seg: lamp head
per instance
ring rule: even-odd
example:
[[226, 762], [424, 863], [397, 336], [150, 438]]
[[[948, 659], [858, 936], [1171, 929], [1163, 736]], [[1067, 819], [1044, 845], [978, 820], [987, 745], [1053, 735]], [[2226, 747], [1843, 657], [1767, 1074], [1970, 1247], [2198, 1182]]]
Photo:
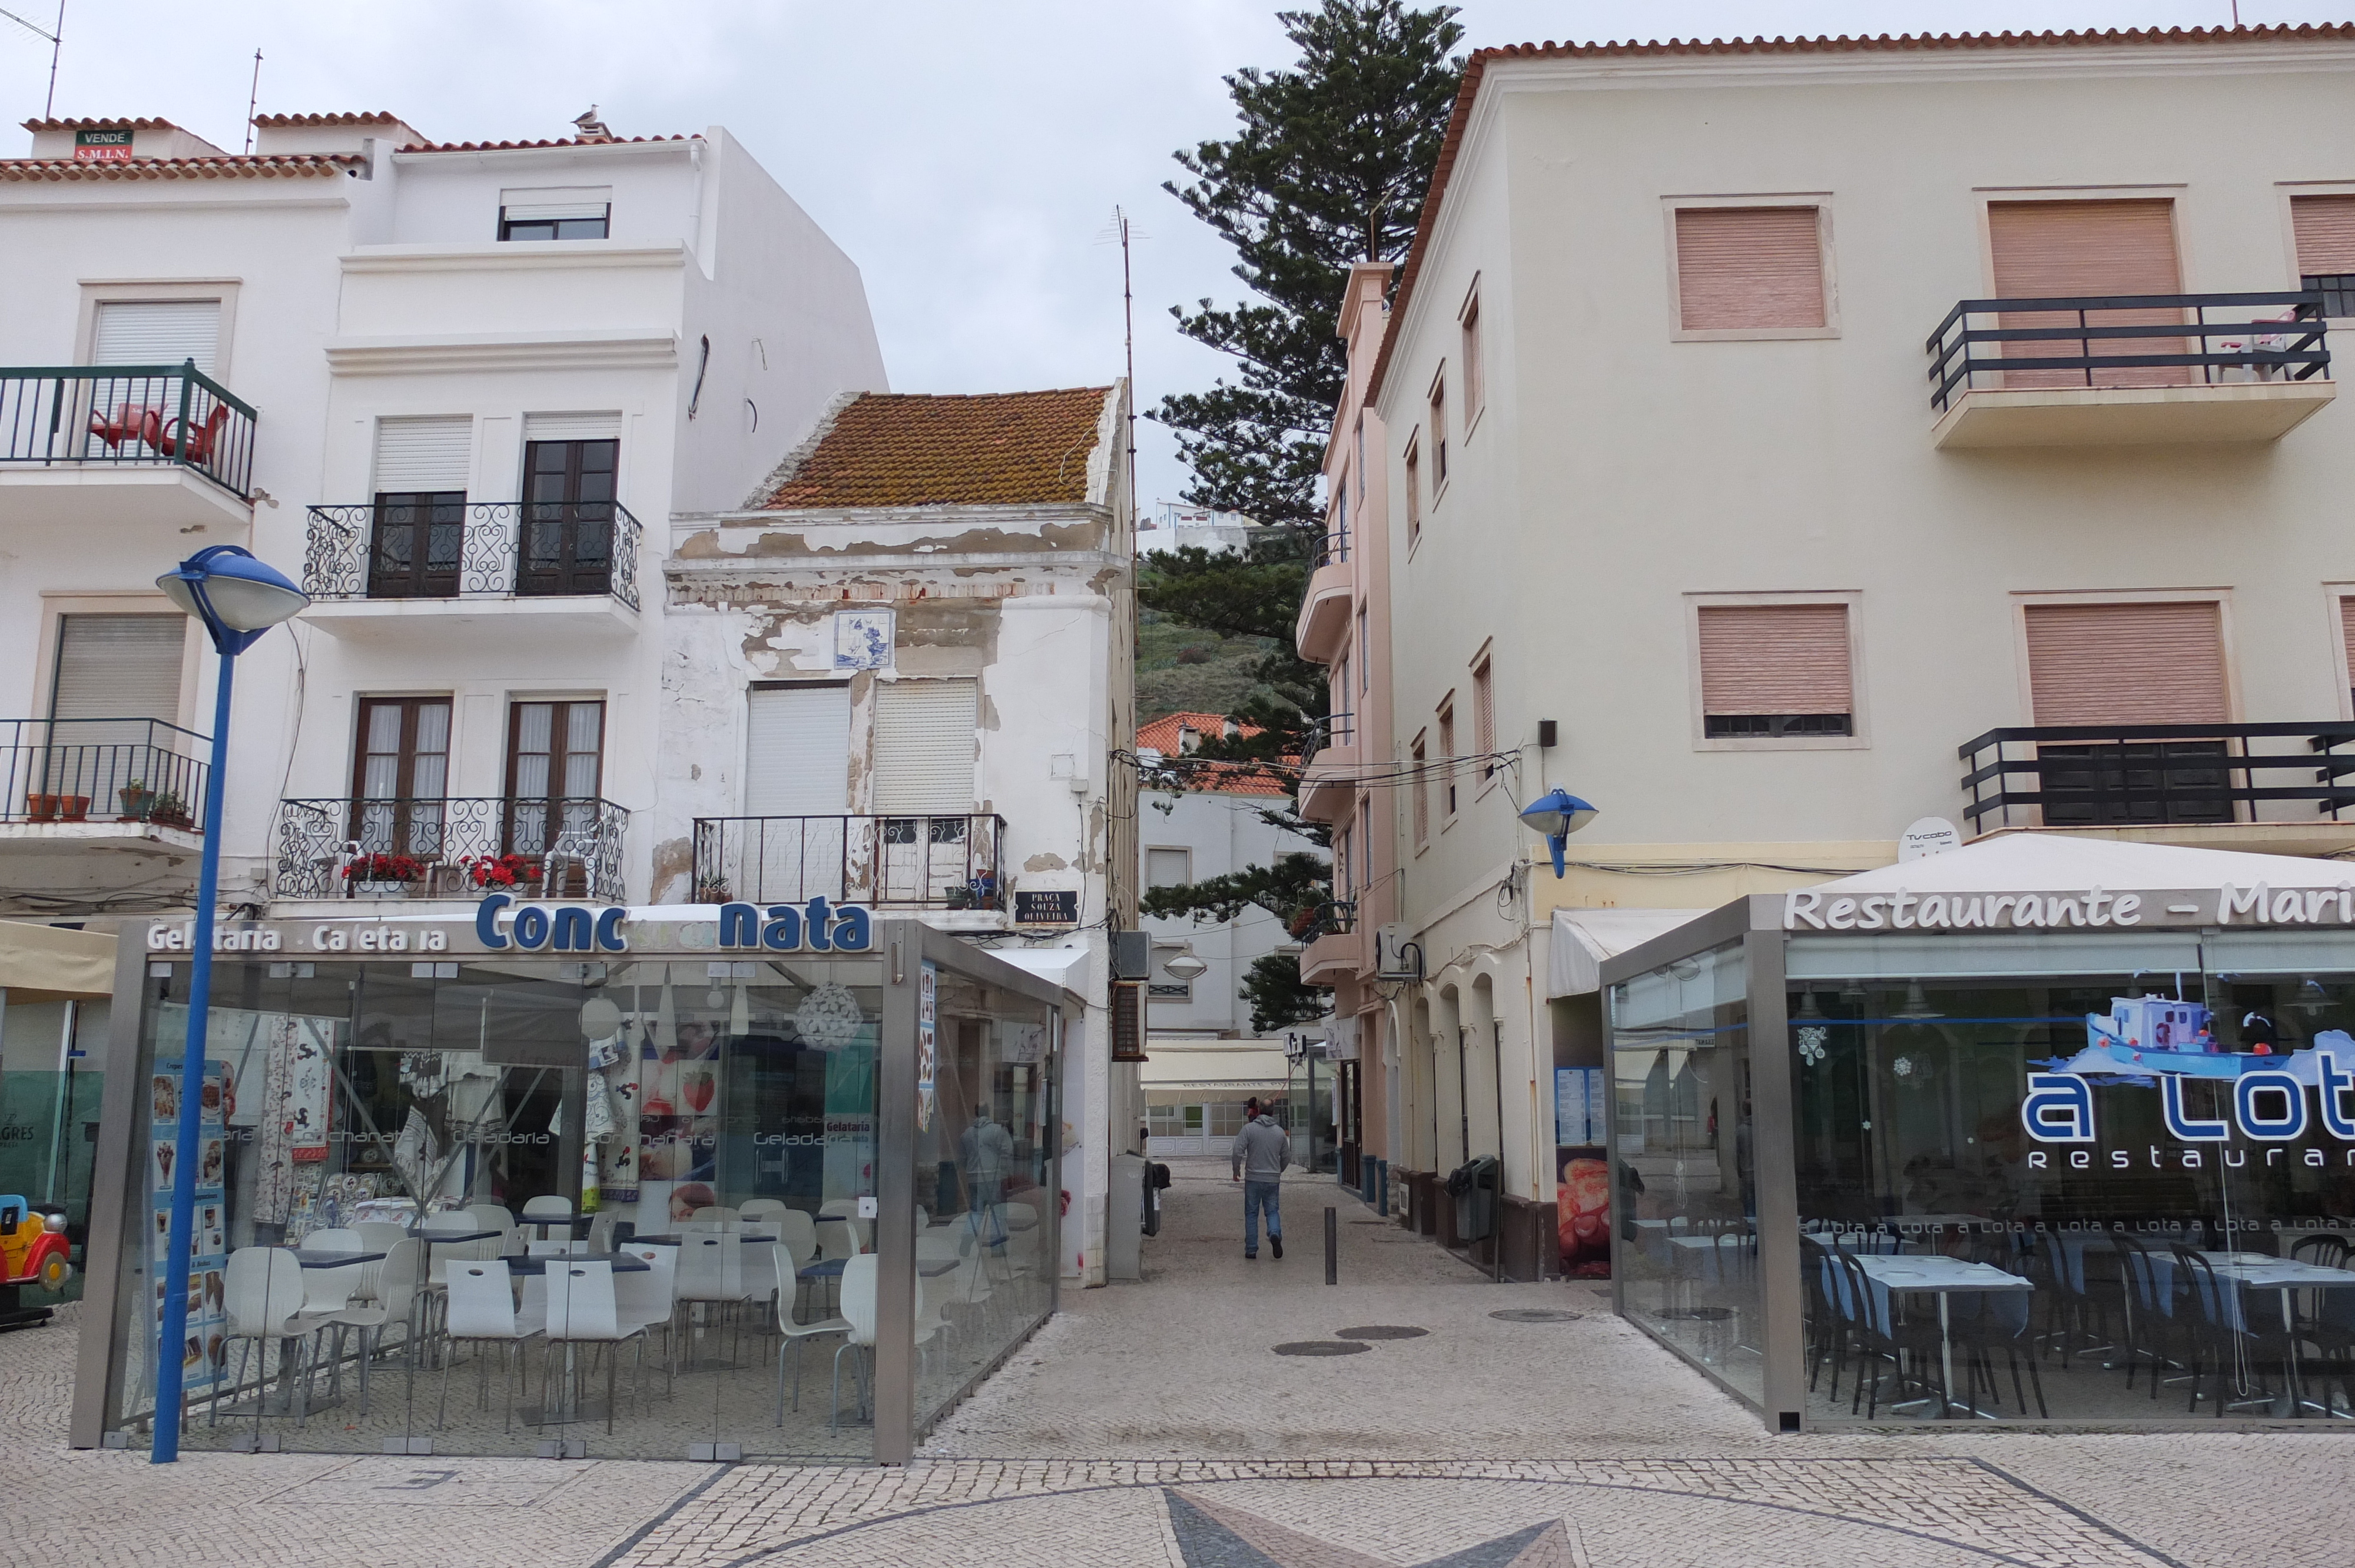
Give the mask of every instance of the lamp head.
[[1559, 879], [1565, 875], [1564, 843], [1567, 835], [1579, 830], [1597, 813], [1596, 807], [1558, 787], [1532, 802], [1519, 813], [1520, 821], [1548, 840], [1555, 875]]
[[1188, 951], [1181, 951], [1162, 965], [1164, 971], [1177, 980], [1189, 981], [1205, 974], [1209, 967], [1206, 961]]
[[238, 546], [215, 546], [200, 551], [156, 579], [157, 585], [178, 608], [202, 621], [218, 651], [228, 656], [243, 652], [271, 627], [292, 618], [309, 606], [310, 600], [292, 581]]

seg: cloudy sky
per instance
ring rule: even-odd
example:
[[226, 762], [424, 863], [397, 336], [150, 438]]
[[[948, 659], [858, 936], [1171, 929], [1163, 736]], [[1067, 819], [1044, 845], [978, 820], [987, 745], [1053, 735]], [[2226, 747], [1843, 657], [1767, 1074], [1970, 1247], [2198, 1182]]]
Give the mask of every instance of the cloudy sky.
[[[450, 141], [556, 137], [593, 101], [619, 134], [664, 133], [726, 124], [862, 267], [893, 388], [911, 392], [1007, 389], [1101, 382], [1121, 372], [1120, 253], [1107, 239], [1115, 206], [1135, 215], [1139, 405], [1220, 375], [1220, 358], [1177, 335], [1166, 312], [1173, 302], [1233, 295], [1230, 257], [1159, 185], [1174, 175], [1171, 150], [1227, 134], [1232, 120], [1220, 76], [1241, 65], [1283, 66], [1292, 58], [1272, 5], [1227, 0], [411, 0], [399, 5], [283, 0], [68, 0], [55, 111], [65, 116], [164, 116], [233, 150], [241, 146], [253, 52], [262, 50], [262, 112], [393, 110], [428, 135]], [[1590, 4], [1466, 0], [1466, 47], [1545, 39], [2217, 25], [2230, 20], [2230, 0], [1987, 0], [1984, 3], [1676, 0]], [[0, 16], [0, 111], [10, 124], [42, 111], [49, 47]], [[1186, 481], [1167, 436], [1147, 423], [1141, 433], [1140, 500], [1176, 499]], [[2355, 0], [2330, 8], [2243, 2], [2246, 22], [2340, 20], [2355, 13]], [[0, 6], [52, 27], [58, 0], [0, 0]]]

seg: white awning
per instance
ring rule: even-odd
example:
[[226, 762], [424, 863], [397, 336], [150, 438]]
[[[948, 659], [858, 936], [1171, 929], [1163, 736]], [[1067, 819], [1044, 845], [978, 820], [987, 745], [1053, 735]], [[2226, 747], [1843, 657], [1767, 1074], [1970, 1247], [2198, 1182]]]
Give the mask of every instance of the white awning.
[[112, 934], [9, 921], [0, 923], [0, 986], [14, 1001], [27, 1001], [112, 996], [113, 989], [117, 938]]
[[1601, 962], [1640, 945], [1706, 913], [1697, 909], [1606, 908], [1603, 909], [1556, 909], [1553, 914], [1547, 995], [1549, 999], [1588, 994], [1599, 991]]
[[2007, 892], [2063, 892], [2093, 886], [2119, 889], [2248, 887], [2261, 883], [2275, 887], [2338, 887], [2355, 874], [2348, 862], [2125, 842], [2037, 832], [2002, 834], [1946, 853], [1881, 867], [1820, 885], [1817, 890], [1828, 896], [1903, 890], [1915, 894]]

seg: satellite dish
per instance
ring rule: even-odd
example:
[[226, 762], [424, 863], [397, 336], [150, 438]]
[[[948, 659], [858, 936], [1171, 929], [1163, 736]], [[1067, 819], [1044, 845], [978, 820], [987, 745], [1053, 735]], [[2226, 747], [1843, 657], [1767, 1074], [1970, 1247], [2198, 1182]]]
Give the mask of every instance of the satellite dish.
[[1911, 824], [1902, 835], [1899, 843], [1898, 861], [1904, 863], [1952, 851], [1961, 846], [1961, 834], [1954, 823], [1943, 818], [1924, 817]]

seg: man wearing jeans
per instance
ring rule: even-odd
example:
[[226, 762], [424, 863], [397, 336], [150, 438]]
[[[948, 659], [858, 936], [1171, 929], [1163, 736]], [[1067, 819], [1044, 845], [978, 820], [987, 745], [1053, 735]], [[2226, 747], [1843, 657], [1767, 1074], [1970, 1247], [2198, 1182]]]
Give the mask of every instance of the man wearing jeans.
[[1270, 1246], [1275, 1258], [1283, 1257], [1279, 1204], [1280, 1182], [1288, 1150], [1288, 1138], [1272, 1116], [1265, 1114], [1255, 1097], [1246, 1102], [1247, 1122], [1233, 1142], [1231, 1163], [1233, 1179], [1243, 1185], [1245, 1224], [1245, 1258], [1257, 1257], [1260, 1213], [1264, 1210]]

